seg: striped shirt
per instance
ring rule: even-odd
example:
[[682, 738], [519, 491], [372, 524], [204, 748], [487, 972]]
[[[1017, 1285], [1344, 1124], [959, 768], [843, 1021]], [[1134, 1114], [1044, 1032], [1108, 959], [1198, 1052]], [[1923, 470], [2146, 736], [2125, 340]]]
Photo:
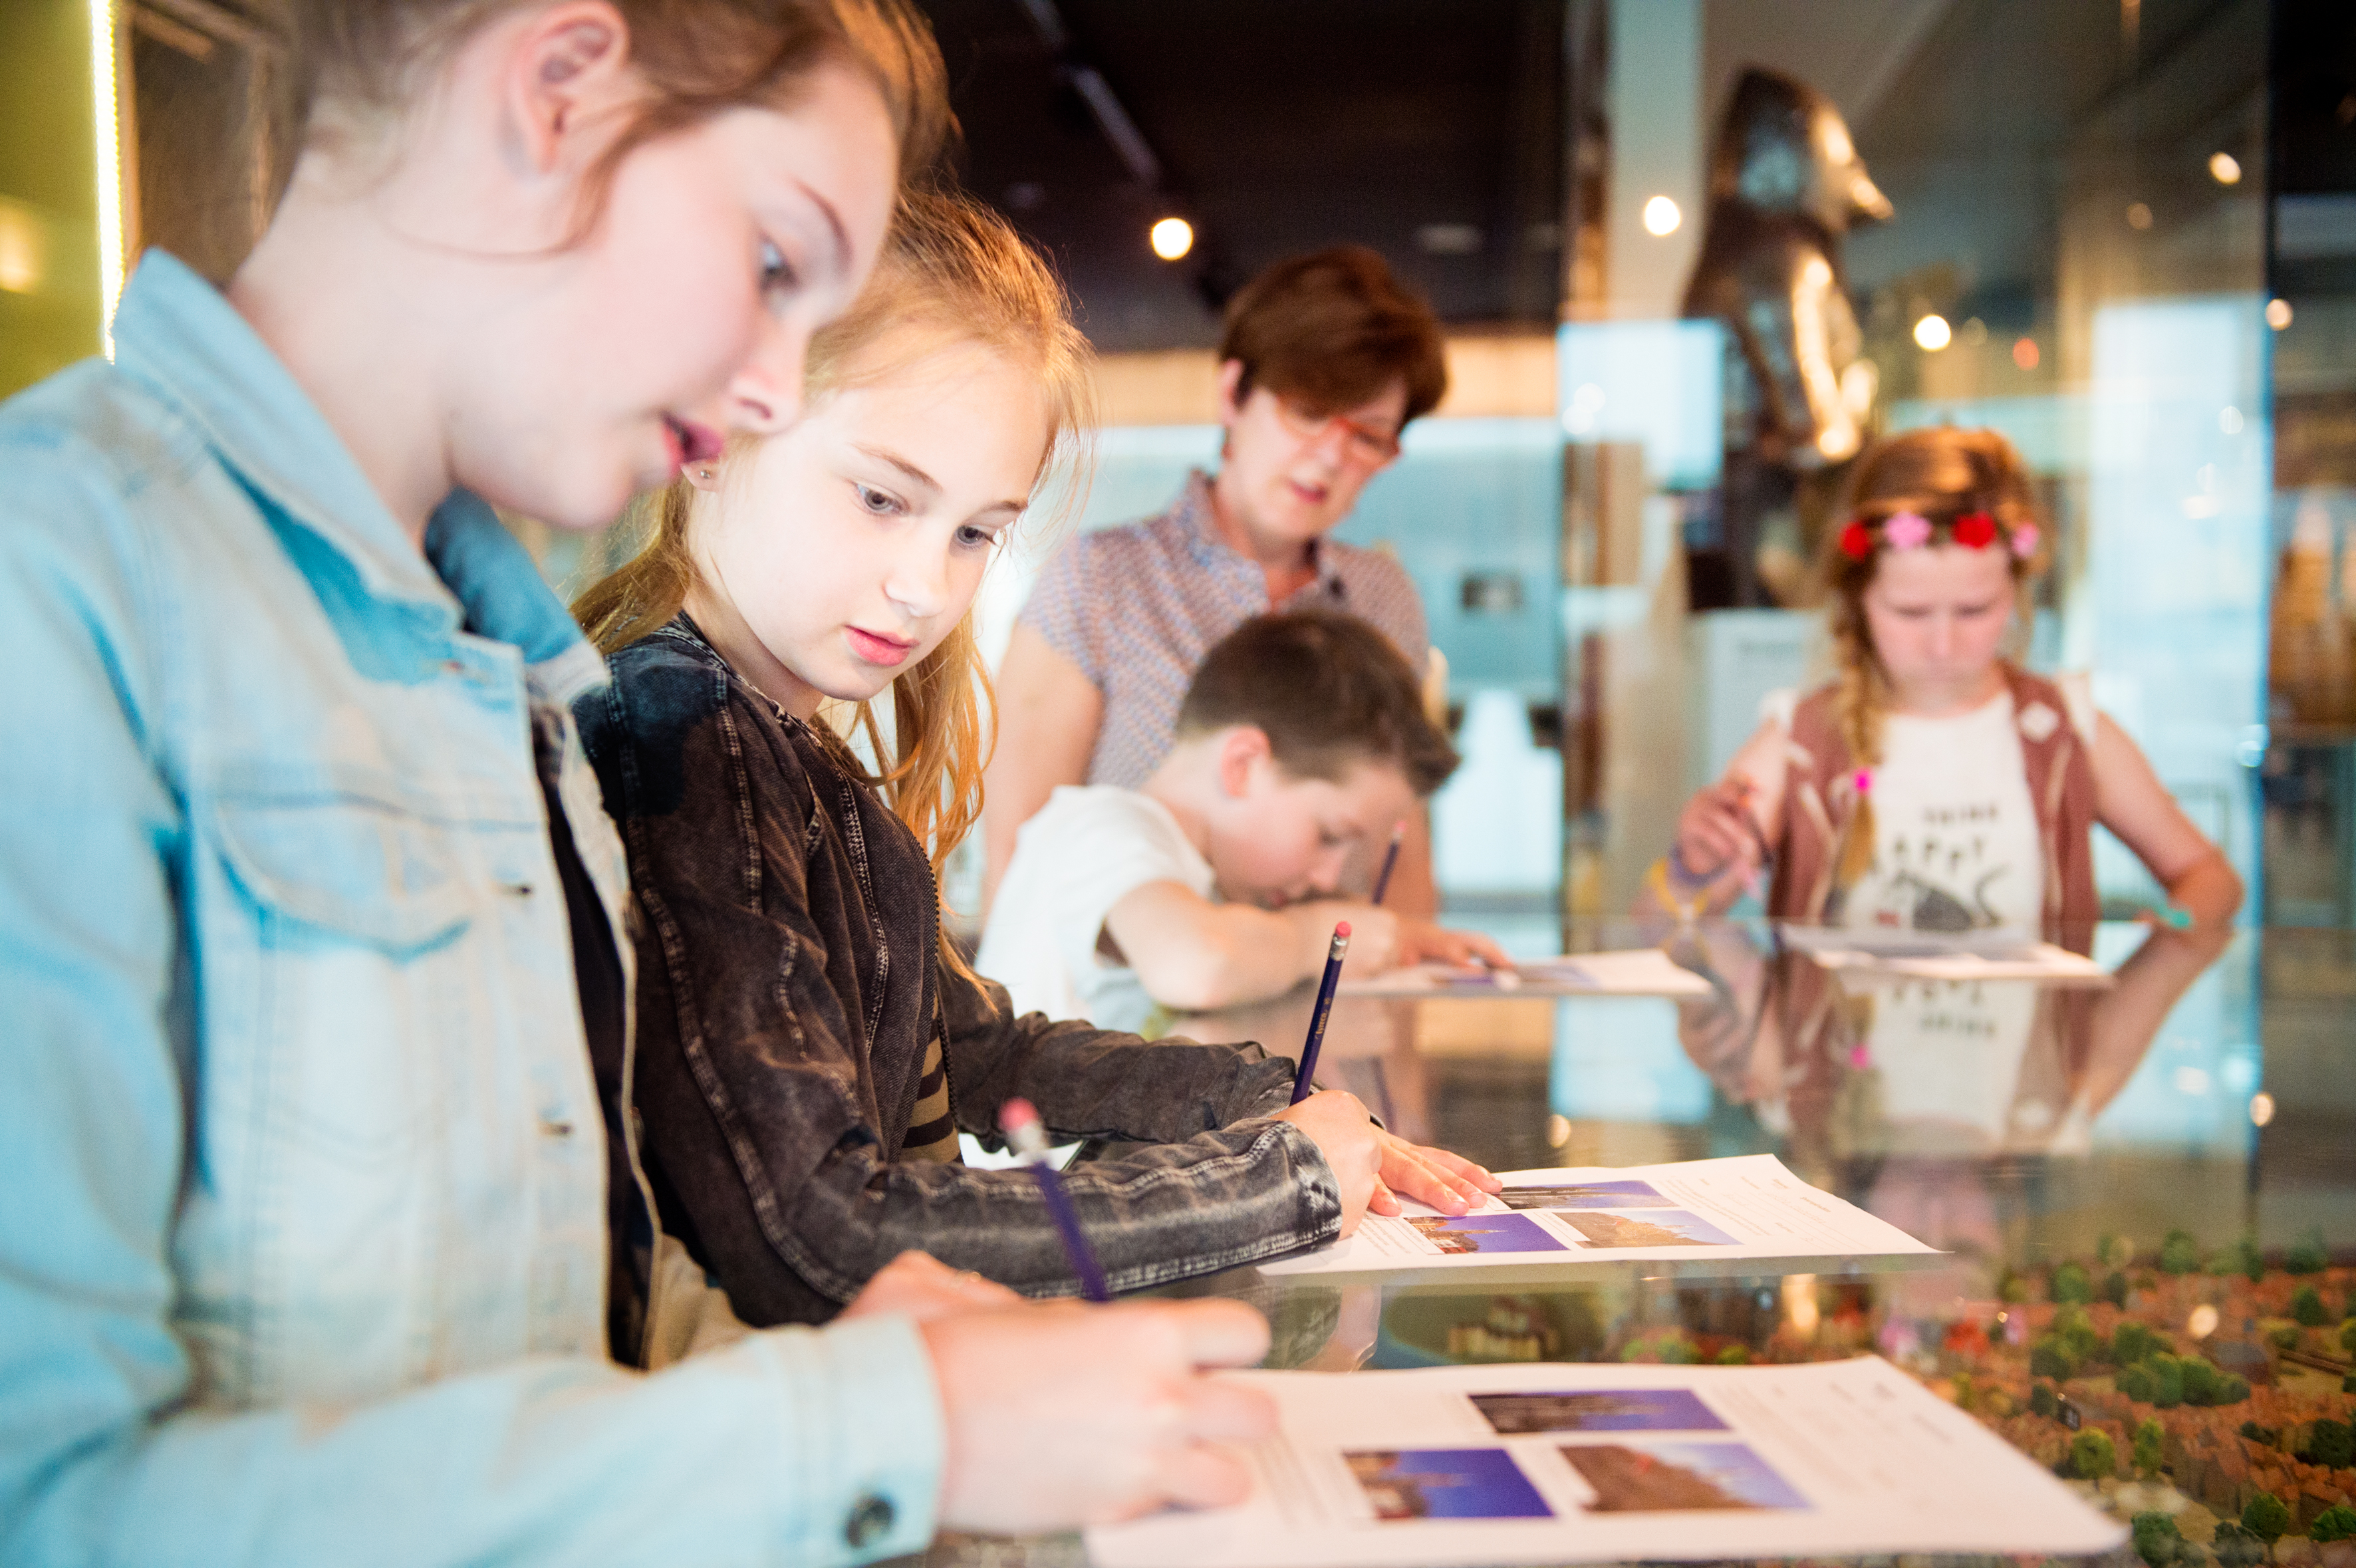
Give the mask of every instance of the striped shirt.
[[1395, 642], [1419, 677], [1427, 661], [1427, 624], [1412, 578], [1392, 556], [1321, 538], [1311, 542], [1316, 576], [1277, 607], [1269, 602], [1265, 569], [1222, 539], [1213, 522], [1209, 478], [1197, 469], [1170, 509], [1143, 521], [1078, 535], [1061, 547], [1044, 570], [1020, 617], [1084, 672], [1103, 696], [1104, 714], [1086, 783], [1137, 789], [1151, 777], [1173, 745], [1177, 714], [1195, 670], [1210, 647], [1248, 620], [1275, 609], [1341, 608], [1366, 619]]
[[962, 1164], [958, 1131], [952, 1114], [940, 1034], [937, 1026], [928, 1040], [923, 1059], [916, 1105], [899, 1157], [907, 1160], [950, 1164]]

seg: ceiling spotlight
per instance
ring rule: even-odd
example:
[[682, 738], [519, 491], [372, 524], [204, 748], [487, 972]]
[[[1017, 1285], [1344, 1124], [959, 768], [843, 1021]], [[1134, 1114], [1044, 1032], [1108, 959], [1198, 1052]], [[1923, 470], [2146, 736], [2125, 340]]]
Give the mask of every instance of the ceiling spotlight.
[[1925, 315], [1915, 323], [1912, 335], [1919, 347], [1927, 351], [1940, 351], [1949, 345], [1953, 335], [1949, 323], [1941, 316], [1934, 313]]
[[1183, 258], [1193, 248], [1194, 234], [1192, 225], [1182, 218], [1173, 216], [1162, 219], [1153, 224], [1150, 231], [1150, 242], [1154, 253], [1164, 261], [1174, 262]]
[[2147, 204], [2138, 201], [2127, 207], [2126, 217], [2129, 227], [2139, 231], [2150, 230], [2154, 220], [2151, 209]]
[[1682, 214], [1677, 204], [1666, 195], [1655, 195], [1646, 201], [1642, 210], [1642, 221], [1645, 231], [1657, 237], [1664, 237], [1675, 231], [1681, 225]]
[[2230, 186], [2238, 183], [2242, 177], [2242, 168], [2237, 159], [2228, 153], [2221, 150], [2213, 154], [2208, 162], [2209, 172], [2218, 183]]
[[2292, 323], [2293, 314], [2292, 307], [2287, 300], [2276, 296], [2265, 306], [2264, 317], [2268, 326], [2278, 332], [2285, 329]]

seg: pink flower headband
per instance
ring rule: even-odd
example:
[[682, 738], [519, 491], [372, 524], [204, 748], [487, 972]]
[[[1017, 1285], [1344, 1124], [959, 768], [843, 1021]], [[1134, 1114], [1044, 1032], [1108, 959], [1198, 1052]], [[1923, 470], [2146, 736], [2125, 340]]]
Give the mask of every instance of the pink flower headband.
[[[1949, 541], [1962, 547], [1978, 549], [2004, 541], [2015, 557], [2025, 561], [2034, 553], [2040, 536], [2034, 523], [2022, 523], [2007, 533], [1987, 511], [1960, 513], [1948, 525]], [[1931, 543], [1935, 524], [1917, 512], [1901, 511], [1879, 521], [1882, 541], [1892, 550], [1912, 550]], [[1852, 560], [1864, 561], [1874, 549], [1873, 522], [1860, 517], [1847, 523], [1837, 541], [1841, 552]]]

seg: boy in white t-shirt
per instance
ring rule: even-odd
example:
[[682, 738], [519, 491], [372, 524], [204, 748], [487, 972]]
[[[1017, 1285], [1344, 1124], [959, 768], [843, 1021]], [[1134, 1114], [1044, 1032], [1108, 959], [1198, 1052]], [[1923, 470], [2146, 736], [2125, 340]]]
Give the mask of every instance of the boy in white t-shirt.
[[1017, 1012], [1087, 1019], [1102, 1028], [1141, 1030], [1155, 1011], [1199, 1012], [1276, 996], [1319, 972], [1336, 920], [1353, 923], [1349, 968], [1363, 973], [1424, 960], [1506, 961], [1488, 939], [1400, 918], [1367, 903], [1333, 898], [1352, 852], [1382, 839], [1457, 766], [1453, 748], [1425, 714], [1415, 672], [1379, 631], [1354, 616], [1311, 610], [1260, 618], [1237, 629], [1206, 653], [1179, 712], [1175, 746], [1140, 791], [1108, 786], [1059, 788], [1024, 827], [990, 914], [976, 968], [1008, 987]]

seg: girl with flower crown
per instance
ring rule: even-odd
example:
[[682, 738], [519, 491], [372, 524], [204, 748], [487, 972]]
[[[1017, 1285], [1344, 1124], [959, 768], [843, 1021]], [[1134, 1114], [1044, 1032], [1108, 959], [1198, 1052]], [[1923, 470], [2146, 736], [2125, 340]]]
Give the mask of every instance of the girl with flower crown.
[[2082, 681], [2050, 681], [2026, 671], [2003, 651], [2046, 554], [2026, 473], [2017, 452], [1997, 433], [1938, 427], [1885, 440], [1858, 464], [1851, 521], [1829, 536], [1824, 562], [1837, 679], [1771, 715], [1716, 783], [1699, 791], [1681, 812], [1675, 848], [1655, 872], [1654, 894], [1680, 914], [1723, 906], [1772, 865], [1767, 904], [1773, 917], [1837, 924], [1959, 931], [1989, 927], [2047, 930], [2078, 947], [2099, 915], [2090, 833], [2100, 822], [2138, 855], [2168, 894], [2167, 924], [2206, 927], [2229, 921], [2241, 902], [2241, 882], [2224, 857], [2183, 814], [2131, 738], [2094, 708]]

